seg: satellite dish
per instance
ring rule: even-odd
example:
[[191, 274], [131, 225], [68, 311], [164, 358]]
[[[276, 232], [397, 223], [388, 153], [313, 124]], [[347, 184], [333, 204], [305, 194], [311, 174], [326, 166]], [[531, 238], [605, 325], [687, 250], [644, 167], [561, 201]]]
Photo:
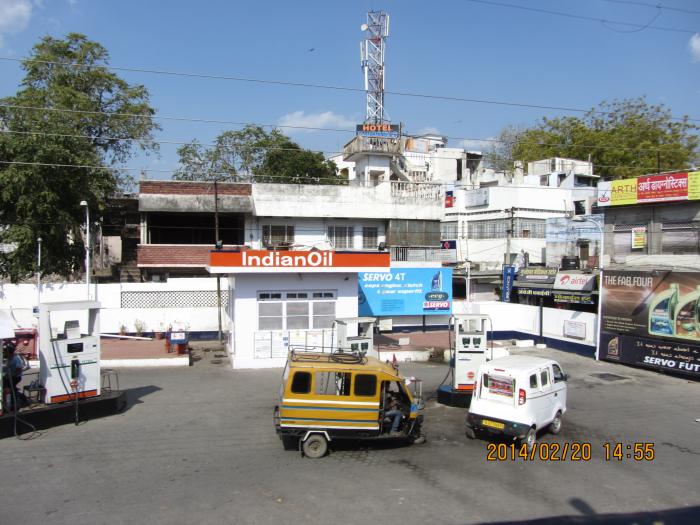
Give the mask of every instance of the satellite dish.
[[368, 29], [368, 25], [366, 24], [362, 24], [360, 27], [361, 31], [366, 31]]

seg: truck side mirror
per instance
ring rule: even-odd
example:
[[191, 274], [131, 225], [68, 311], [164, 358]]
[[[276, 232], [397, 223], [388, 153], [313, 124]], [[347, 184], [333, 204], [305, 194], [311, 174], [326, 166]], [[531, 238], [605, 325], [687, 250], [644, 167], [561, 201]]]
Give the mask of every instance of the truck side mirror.
[[563, 373], [562, 376], [563, 381], [568, 381], [569, 379], [569, 374], [565, 373]]

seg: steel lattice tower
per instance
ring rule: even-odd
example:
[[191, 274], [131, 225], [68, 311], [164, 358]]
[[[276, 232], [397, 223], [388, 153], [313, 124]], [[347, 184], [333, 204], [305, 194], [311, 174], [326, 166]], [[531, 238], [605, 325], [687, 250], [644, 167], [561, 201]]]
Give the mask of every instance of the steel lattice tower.
[[367, 23], [362, 25], [361, 29], [365, 32], [365, 39], [361, 43], [361, 63], [364, 74], [366, 95], [366, 122], [382, 123], [385, 119], [384, 110], [384, 78], [385, 68], [384, 64], [385, 42], [389, 34], [389, 15], [382, 11], [368, 11], [367, 16]]

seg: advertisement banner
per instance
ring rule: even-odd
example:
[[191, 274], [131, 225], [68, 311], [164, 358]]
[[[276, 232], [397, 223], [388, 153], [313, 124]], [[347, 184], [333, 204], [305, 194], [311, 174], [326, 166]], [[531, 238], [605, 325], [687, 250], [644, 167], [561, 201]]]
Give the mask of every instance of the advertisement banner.
[[680, 172], [643, 176], [631, 179], [624, 179], [613, 181], [606, 181], [598, 183], [598, 196], [597, 200], [598, 206], [610, 206], [673, 201], [696, 200], [700, 199], [700, 170], [691, 172]]
[[554, 292], [553, 297], [554, 301], [558, 303], [579, 304], [591, 305], [594, 304], [593, 296], [589, 294], [574, 294], [560, 293]]
[[601, 316], [600, 353], [602, 358], [620, 361], [655, 368], [665, 368], [687, 373], [699, 373], [692, 365], [700, 363], [700, 272], [646, 271], [614, 271], [606, 270], [603, 277], [601, 303]]
[[596, 281], [596, 275], [591, 274], [587, 274], [564, 272], [559, 272], [556, 276], [554, 286], [554, 288], [558, 290], [581, 291], [592, 291]]
[[469, 190], [464, 193], [465, 203], [465, 208], [480, 206], [485, 206], [489, 204], [489, 188], [480, 188], [479, 189]]
[[517, 273], [517, 281], [544, 283], [553, 283], [558, 272], [557, 268], [551, 267], [541, 267], [529, 266], [531, 267], [521, 268]]
[[502, 291], [501, 302], [510, 302], [510, 298], [513, 286], [514, 279], [515, 275], [515, 267], [510, 265], [503, 265], [502, 284]]
[[399, 138], [400, 134], [400, 125], [396, 124], [375, 123], [356, 124], [356, 134], [360, 136], [382, 138]]
[[359, 316], [435, 315], [449, 315], [452, 310], [452, 268], [393, 268], [388, 272], [358, 272], [358, 286]]
[[642, 249], [646, 247], [647, 243], [647, 231], [645, 226], [640, 227], [636, 227], [632, 228], [632, 238], [631, 249]]
[[445, 196], [445, 208], [452, 208], [454, 205], [454, 196], [453, 191], [446, 191]]

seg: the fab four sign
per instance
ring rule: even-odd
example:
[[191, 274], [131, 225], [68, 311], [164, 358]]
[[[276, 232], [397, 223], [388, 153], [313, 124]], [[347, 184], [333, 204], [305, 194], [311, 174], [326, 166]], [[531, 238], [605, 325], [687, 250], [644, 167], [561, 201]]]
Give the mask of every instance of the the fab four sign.
[[245, 250], [237, 252], [227, 251], [211, 251], [209, 271], [213, 273], [259, 273], [269, 272], [273, 273], [306, 271], [317, 272], [348, 271], [365, 270], [370, 267], [379, 271], [388, 270], [390, 263], [390, 255], [386, 253], [374, 252], [370, 253], [362, 252], [306, 251], [278, 251], [256, 250]]

